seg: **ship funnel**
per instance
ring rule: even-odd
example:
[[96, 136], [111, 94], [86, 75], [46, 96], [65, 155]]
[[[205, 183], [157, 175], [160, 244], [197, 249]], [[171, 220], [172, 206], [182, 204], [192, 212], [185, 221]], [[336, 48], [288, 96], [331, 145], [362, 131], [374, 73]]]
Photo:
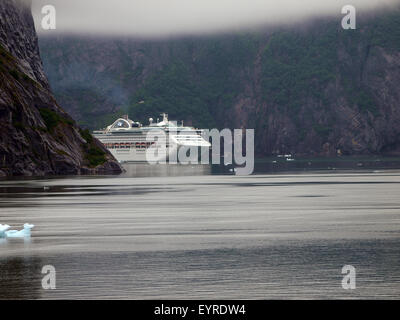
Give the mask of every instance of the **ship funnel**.
[[168, 121], [168, 114], [166, 113], [162, 113], [161, 115], [163, 118], [163, 122], [167, 123]]

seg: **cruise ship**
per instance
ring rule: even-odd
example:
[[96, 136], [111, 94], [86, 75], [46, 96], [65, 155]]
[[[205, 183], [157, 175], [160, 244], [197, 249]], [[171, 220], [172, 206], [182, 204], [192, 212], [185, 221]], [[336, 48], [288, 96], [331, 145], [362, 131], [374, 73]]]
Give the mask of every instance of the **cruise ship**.
[[172, 160], [176, 161], [179, 150], [183, 147], [211, 148], [211, 144], [203, 138], [203, 130], [186, 126], [177, 124], [177, 122], [168, 120], [168, 114], [162, 113], [162, 121], [155, 121], [150, 117], [148, 126], [143, 126], [141, 123], [133, 121], [126, 116], [118, 119], [112, 124], [103, 130], [94, 131], [93, 135], [100, 140], [119, 162], [149, 162], [149, 158], [148, 153], [152, 155], [152, 161], [160, 162]]

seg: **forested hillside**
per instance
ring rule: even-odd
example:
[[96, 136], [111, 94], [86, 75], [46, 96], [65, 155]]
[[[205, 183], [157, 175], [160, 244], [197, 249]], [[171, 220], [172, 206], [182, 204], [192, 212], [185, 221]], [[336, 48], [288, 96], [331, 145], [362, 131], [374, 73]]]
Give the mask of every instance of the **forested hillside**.
[[92, 129], [108, 125], [116, 115], [128, 112], [132, 118], [145, 122], [163, 112], [168, 112], [171, 119], [182, 120], [200, 127], [256, 128], [256, 141], [258, 153], [267, 154], [291, 153], [313, 155], [400, 153], [400, 9], [359, 16], [357, 30], [342, 30], [339, 19], [320, 19], [302, 25], [226, 35], [159, 40], [107, 39], [76, 37], [43, 37], [40, 42], [45, 69], [57, 98], [79, 123]]

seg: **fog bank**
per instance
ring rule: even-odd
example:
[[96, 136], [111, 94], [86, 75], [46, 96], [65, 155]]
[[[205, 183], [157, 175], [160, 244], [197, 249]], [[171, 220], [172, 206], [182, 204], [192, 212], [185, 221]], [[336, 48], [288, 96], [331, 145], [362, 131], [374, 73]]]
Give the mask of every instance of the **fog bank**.
[[[399, 3], [399, 0], [261, 0], [66, 0], [33, 0], [33, 12], [38, 32], [43, 33], [91, 34], [98, 35], [124, 35], [140, 37], [152, 37], [193, 34], [204, 34], [228, 31], [234, 31], [266, 25], [288, 24], [302, 21], [313, 17], [336, 16], [340, 19], [341, 9], [344, 5], [351, 4], [359, 10], [373, 10], [378, 7]], [[47, 4], [55, 5], [57, 12], [57, 31], [43, 31], [40, 22], [42, 18], [41, 8]]]

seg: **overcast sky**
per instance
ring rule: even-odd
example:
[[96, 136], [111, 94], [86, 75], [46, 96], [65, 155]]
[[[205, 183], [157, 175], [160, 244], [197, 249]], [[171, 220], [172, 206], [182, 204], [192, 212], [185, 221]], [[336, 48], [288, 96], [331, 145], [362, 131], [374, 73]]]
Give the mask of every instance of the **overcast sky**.
[[[297, 22], [311, 17], [328, 15], [340, 16], [342, 6], [352, 4], [358, 9], [367, 9], [372, 10], [377, 6], [400, 2], [400, 0], [33, 0], [33, 11], [38, 31], [42, 33], [60, 32], [86, 34], [147, 36], [156, 36], [210, 33], [233, 30], [239, 30], [262, 25]], [[41, 8], [47, 4], [53, 4], [57, 10], [57, 31], [43, 31], [40, 26]]]

